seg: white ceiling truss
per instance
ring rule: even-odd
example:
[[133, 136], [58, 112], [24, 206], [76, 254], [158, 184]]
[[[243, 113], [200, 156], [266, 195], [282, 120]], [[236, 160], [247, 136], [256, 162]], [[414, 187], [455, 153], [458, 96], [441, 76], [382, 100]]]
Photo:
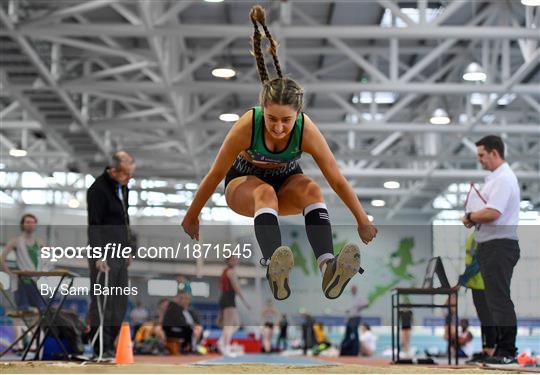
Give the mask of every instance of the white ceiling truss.
[[[429, 210], [434, 199], [454, 182], [480, 180], [484, 174], [475, 161], [474, 142], [485, 134], [501, 134], [508, 147], [508, 159], [523, 184], [522, 194], [536, 205], [540, 204], [540, 71], [540, 7], [526, 7], [514, 0], [472, 1], [456, 0], [378, 1], [259, 1], [267, 8], [269, 27], [280, 43], [279, 57], [286, 72], [306, 88], [306, 111], [325, 135], [344, 173], [362, 199], [385, 198], [388, 218], [403, 212]], [[253, 31], [247, 15], [254, 1], [227, 1], [217, 4], [191, 0], [64, 0], [60, 1], [6, 0], [0, 4], [0, 137], [2, 163], [7, 171], [77, 171], [98, 174], [112, 150], [124, 148], [136, 156], [139, 178], [158, 178], [177, 183], [198, 182], [205, 175], [230, 125], [217, 119], [222, 112], [242, 113], [256, 104], [260, 86], [248, 43]], [[485, 82], [468, 83], [461, 78], [466, 66], [475, 60], [488, 74]], [[442, 106], [452, 119], [449, 125], [433, 125], [428, 122], [432, 112]], [[209, 74], [215, 66], [232, 66], [237, 72], [235, 79], [223, 80]], [[321, 180], [322, 175], [307, 156], [303, 164], [305, 172]], [[29, 151], [26, 158], [9, 158], [8, 149], [22, 147]], [[401, 187], [393, 192], [381, 187], [389, 179], [400, 181]], [[378, 102], [377, 94], [391, 99]]]

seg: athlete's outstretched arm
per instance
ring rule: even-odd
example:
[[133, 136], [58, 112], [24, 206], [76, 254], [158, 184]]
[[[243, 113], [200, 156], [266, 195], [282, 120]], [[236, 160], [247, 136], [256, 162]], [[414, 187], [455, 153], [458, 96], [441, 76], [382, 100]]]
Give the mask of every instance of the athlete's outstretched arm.
[[304, 115], [304, 131], [302, 143], [302, 150], [312, 155], [318, 166], [331, 187], [345, 204], [351, 211], [357, 221], [359, 234], [362, 240], [365, 244], [369, 243], [377, 234], [377, 229], [371, 224], [354, 191], [346, 179], [341, 173], [338, 165], [323, 135], [308, 116]]
[[198, 216], [209, 198], [226, 175], [234, 160], [240, 152], [248, 148], [251, 141], [252, 112], [250, 111], [242, 116], [233, 126], [227, 135], [208, 173], [201, 182], [193, 200], [182, 222], [182, 226], [185, 232], [193, 239], [199, 240], [199, 223]]

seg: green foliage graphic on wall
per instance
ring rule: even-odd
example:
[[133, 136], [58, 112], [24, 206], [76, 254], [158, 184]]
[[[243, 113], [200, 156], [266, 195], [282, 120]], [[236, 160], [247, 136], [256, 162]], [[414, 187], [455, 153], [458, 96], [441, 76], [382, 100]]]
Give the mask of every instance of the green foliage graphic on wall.
[[410, 287], [414, 287], [416, 283], [416, 276], [411, 272], [411, 268], [425, 261], [425, 259], [421, 259], [415, 262], [413, 258], [414, 238], [411, 237], [401, 238], [397, 251], [396, 249], [390, 256], [389, 262], [386, 265], [385, 269], [392, 275], [392, 279], [390, 282], [380, 285], [376, 285], [373, 291], [369, 293], [368, 300], [370, 304], [371, 304], [379, 298], [403, 282], [408, 283]]
[[[295, 240], [290, 246], [293, 255], [295, 267], [300, 268], [304, 274], [304, 275], [308, 276], [311, 274], [318, 275], [319, 271], [318, 267], [317, 260], [310, 247], [307, 251], [311, 254], [311, 273], [308, 267], [308, 260], [307, 260], [303, 250], [300, 246], [300, 244]], [[337, 235], [333, 233], [334, 240], [333, 251], [334, 255], [338, 253], [348, 242], [348, 240], [343, 240], [336, 243]], [[293, 238], [297, 238], [298, 234], [296, 231], [292, 231], [291, 234]]]

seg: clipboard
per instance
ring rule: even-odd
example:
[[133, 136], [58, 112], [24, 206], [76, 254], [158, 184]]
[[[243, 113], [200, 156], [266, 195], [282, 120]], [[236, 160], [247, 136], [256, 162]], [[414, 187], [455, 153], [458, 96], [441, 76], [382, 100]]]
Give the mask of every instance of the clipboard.
[[467, 194], [464, 204], [465, 212], [470, 212], [477, 211], [485, 207], [487, 201], [482, 195], [480, 191], [478, 190], [473, 182], [470, 182], [470, 188]]
[[[470, 188], [467, 194], [466, 199], [464, 203], [465, 212], [467, 213], [481, 210], [486, 207], [487, 201], [482, 195], [478, 189], [473, 182], [470, 182]], [[475, 224], [476, 230], [480, 230], [481, 224]]]

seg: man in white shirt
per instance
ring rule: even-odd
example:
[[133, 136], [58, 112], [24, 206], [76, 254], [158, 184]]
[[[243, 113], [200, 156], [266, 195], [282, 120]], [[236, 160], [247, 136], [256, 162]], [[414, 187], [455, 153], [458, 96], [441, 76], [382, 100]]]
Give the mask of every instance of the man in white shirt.
[[510, 285], [514, 267], [519, 259], [520, 253], [517, 234], [517, 226], [519, 221], [520, 199], [519, 185], [516, 176], [504, 159], [504, 143], [500, 137], [493, 135], [489, 135], [476, 142], [478, 159], [483, 168], [491, 172], [485, 179], [485, 184], [480, 192], [481, 199], [485, 202], [484, 207], [467, 213], [462, 220], [466, 227], [476, 226], [476, 240], [478, 244], [478, 259], [485, 286], [485, 294], [489, 311], [492, 316], [492, 320], [497, 329], [496, 349], [493, 356], [483, 361], [496, 364], [506, 364], [515, 363], [517, 350], [515, 343], [517, 331], [517, 321], [514, 306], [510, 294]]

